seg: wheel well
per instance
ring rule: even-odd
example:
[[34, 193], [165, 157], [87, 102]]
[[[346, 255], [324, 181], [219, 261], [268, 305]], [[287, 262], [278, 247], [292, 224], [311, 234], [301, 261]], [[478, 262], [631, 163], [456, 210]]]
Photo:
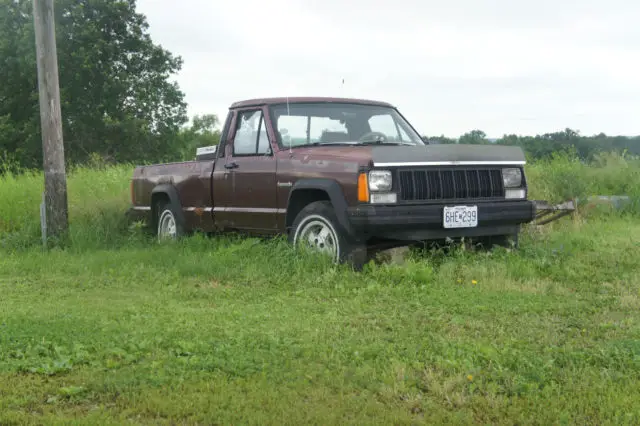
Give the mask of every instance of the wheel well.
[[163, 204], [171, 202], [167, 193], [162, 192], [152, 193], [151, 204], [151, 221], [152, 229], [157, 229], [158, 211], [158, 207], [161, 203]]
[[289, 228], [293, 223], [299, 212], [307, 205], [316, 201], [330, 201], [329, 195], [326, 191], [319, 189], [301, 189], [295, 191], [291, 194], [287, 208], [286, 223], [286, 227]]

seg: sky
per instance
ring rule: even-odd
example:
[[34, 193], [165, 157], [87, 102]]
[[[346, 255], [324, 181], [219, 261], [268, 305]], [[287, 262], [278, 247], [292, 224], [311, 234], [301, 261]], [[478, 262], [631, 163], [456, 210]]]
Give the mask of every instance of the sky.
[[583, 134], [640, 135], [640, 1], [636, 0], [398, 0], [319, 0], [246, 0], [236, 3], [226, 0], [138, 0], [138, 11], [146, 15], [152, 39], [185, 61], [176, 79], [187, 98], [189, 115], [215, 113], [223, 120], [231, 103], [244, 99], [274, 96], [332, 96], [366, 98], [390, 102], [424, 135], [457, 137], [470, 130], [481, 129], [491, 138], [508, 134], [531, 135], [573, 128]]

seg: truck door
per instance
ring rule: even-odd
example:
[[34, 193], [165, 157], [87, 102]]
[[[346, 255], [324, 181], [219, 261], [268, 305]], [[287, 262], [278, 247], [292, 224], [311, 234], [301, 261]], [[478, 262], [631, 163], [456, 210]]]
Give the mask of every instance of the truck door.
[[228, 140], [229, 146], [225, 151], [225, 158], [218, 161], [224, 164], [216, 165], [216, 169], [224, 170], [227, 178], [221, 180], [226, 184], [229, 203], [225, 210], [224, 218], [230, 222], [229, 226], [237, 229], [255, 231], [263, 233], [275, 233], [277, 228], [276, 171], [276, 161], [268, 135], [264, 112], [262, 108], [257, 107], [249, 109], [239, 110], [236, 116], [235, 124]]
[[232, 188], [231, 181], [232, 177], [231, 170], [225, 167], [227, 154], [230, 150], [229, 141], [233, 134], [233, 127], [235, 124], [235, 116], [234, 111], [229, 111], [223, 127], [212, 175], [212, 198], [214, 227], [219, 228], [223, 228], [232, 227], [232, 215], [228, 210], [232, 202]]

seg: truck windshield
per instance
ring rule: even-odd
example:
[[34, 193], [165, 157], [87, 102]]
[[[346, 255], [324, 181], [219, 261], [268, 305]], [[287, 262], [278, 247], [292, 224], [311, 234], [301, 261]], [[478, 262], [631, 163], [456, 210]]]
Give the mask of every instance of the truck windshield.
[[378, 144], [425, 145], [421, 138], [394, 108], [374, 105], [343, 103], [296, 103], [272, 105], [270, 108], [272, 120], [281, 146], [290, 147], [331, 144]]

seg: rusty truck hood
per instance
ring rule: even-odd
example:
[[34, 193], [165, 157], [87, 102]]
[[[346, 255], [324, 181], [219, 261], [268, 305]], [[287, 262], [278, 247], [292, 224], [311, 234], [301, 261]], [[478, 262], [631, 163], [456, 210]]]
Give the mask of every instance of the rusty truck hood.
[[298, 148], [294, 150], [299, 161], [319, 160], [342, 161], [364, 165], [373, 165], [377, 167], [384, 167], [420, 165], [428, 166], [447, 165], [521, 165], [525, 164], [525, 156], [521, 147], [496, 145], [474, 145], [452, 144], [450, 145], [424, 145], [418, 146], [396, 145], [363, 145], [329, 146]]

